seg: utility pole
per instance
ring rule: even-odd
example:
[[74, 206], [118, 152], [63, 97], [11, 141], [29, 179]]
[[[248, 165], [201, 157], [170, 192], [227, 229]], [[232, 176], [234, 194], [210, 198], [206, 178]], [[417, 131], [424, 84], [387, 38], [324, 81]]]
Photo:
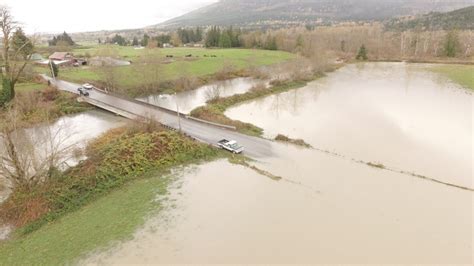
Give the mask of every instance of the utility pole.
[[50, 64], [50, 65], [52, 76], [54, 81], [56, 81], [56, 77], [55, 76], [53, 66], [53, 62], [51, 58], [50, 61], [49, 60]]

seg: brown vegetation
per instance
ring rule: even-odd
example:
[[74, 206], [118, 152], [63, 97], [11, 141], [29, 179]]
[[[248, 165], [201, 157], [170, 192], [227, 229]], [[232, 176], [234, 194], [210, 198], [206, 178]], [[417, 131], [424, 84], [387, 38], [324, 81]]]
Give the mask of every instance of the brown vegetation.
[[[53, 128], [48, 126], [38, 127], [33, 131], [27, 128], [28, 124], [25, 121], [25, 116], [35, 111], [34, 108], [38, 108], [38, 101], [31, 97], [32, 93], [28, 93], [26, 98], [15, 100], [21, 103], [8, 108], [3, 114], [3, 119], [0, 129], [0, 174], [3, 178], [7, 179], [12, 188], [28, 191], [39, 184], [54, 176], [58, 168], [69, 159], [72, 153], [70, 152], [74, 144], [68, 143], [69, 135], [63, 125], [58, 125]], [[53, 97], [56, 92], [53, 89], [47, 92], [47, 97]], [[44, 122], [50, 122], [48, 110], [45, 110], [45, 118]], [[31, 102], [31, 106], [26, 104]]]
[[469, 30], [461, 30], [456, 32], [457, 53], [453, 56], [448, 54], [445, 47], [451, 32], [442, 30], [432, 31], [411, 30], [403, 31], [387, 31], [382, 24], [375, 23], [364, 25], [338, 26], [318, 27], [314, 29], [298, 28], [271, 30], [264, 33], [260, 32], [250, 32], [241, 36], [243, 45], [248, 49], [263, 44], [266, 40], [274, 38], [278, 49], [297, 53], [309, 58], [330, 56], [348, 59], [354, 59], [359, 48], [364, 44], [368, 51], [369, 59], [374, 60], [423, 60], [444, 58], [449, 56], [464, 60], [471, 60], [474, 55], [472, 45], [474, 38], [474, 32]]
[[7, 123], [7, 114], [12, 112], [16, 113], [18, 119], [16, 122], [19, 127], [27, 127], [40, 122], [52, 121], [64, 115], [72, 114], [88, 110], [92, 108], [87, 104], [77, 102], [75, 95], [64, 92], [60, 92], [57, 88], [45, 85], [45, 89], [41, 90], [18, 93], [16, 98], [12, 101], [6, 109], [0, 111], [0, 128]]
[[[273, 81], [271, 86], [268, 88], [260, 84], [253, 88], [248, 92], [243, 94], [239, 94], [223, 98], [215, 98], [208, 102], [206, 106], [195, 108], [190, 115], [197, 118], [217, 123], [236, 127], [239, 132], [250, 135], [259, 136], [263, 133], [262, 129], [252, 124], [230, 119], [224, 114], [225, 110], [231, 106], [250, 100], [285, 91], [304, 86], [310, 80], [293, 80], [290, 79], [282, 81]], [[311, 79], [317, 78], [315, 76]]]
[[20, 227], [28, 225], [22, 229], [26, 233], [36, 229], [43, 224], [78, 208], [101, 195], [131, 180], [137, 179], [145, 173], [151, 171], [162, 170], [175, 165], [198, 160], [213, 158], [218, 155], [218, 151], [209, 146], [197, 143], [175, 132], [165, 130], [156, 123], [136, 123], [125, 127], [109, 131], [90, 143], [85, 150], [86, 159], [78, 165], [63, 172], [57, 171], [53, 177], [47, 178], [26, 190], [22, 187], [14, 187], [11, 195], [0, 207], [0, 221]]
[[295, 145], [304, 147], [309, 148], [311, 148], [311, 145], [307, 143], [302, 139], [292, 139], [284, 135], [280, 134], [278, 134], [275, 138], [275, 140], [281, 142], [290, 143]]

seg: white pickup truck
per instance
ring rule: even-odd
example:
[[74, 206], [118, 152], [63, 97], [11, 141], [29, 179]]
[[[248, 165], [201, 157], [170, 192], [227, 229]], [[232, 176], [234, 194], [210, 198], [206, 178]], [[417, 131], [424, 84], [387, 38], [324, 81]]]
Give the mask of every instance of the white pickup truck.
[[223, 149], [227, 150], [235, 154], [239, 154], [243, 152], [244, 151], [244, 147], [240, 146], [236, 141], [232, 140], [223, 139], [218, 142], [217, 145]]
[[82, 89], [83, 88], [87, 90], [91, 90], [94, 89], [94, 86], [88, 83], [86, 83], [82, 85]]

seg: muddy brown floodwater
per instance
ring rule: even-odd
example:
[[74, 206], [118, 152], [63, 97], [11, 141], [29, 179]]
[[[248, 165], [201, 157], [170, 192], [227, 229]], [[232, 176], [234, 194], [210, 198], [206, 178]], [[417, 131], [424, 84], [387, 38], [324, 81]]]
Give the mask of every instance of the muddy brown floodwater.
[[230, 111], [233, 116], [242, 112], [248, 112], [244, 120], [254, 122], [265, 129], [267, 135], [282, 133], [306, 139], [310, 144], [345, 153], [347, 157], [334, 156], [314, 149], [305, 149], [273, 142], [274, 156], [250, 163], [284, 179], [277, 181], [261, 175], [250, 169], [221, 160], [180, 170], [179, 176], [171, 189], [167, 207], [138, 230], [132, 239], [91, 255], [80, 264], [227, 263], [348, 263], [473, 264], [473, 192], [452, 187], [354, 162], [351, 157], [377, 161], [462, 183], [466, 181], [468, 169], [472, 169], [472, 158], [466, 149], [472, 150], [472, 142], [466, 134], [472, 134], [472, 96], [443, 79], [424, 71], [423, 67], [400, 64], [368, 64], [364, 66], [350, 65], [296, 92], [298, 102], [305, 108], [300, 109], [289, 103], [284, 108], [281, 104], [276, 115], [271, 103], [295, 100], [293, 92], [248, 103]]
[[230, 80], [220, 81], [207, 85], [201, 87], [194, 90], [186, 91], [178, 93], [175, 95], [166, 94], [160, 95], [152, 95], [145, 97], [136, 99], [145, 102], [172, 110], [179, 108], [179, 111], [183, 113], [189, 113], [194, 109], [200, 106], [204, 106], [208, 100], [215, 96], [226, 97], [247, 92], [253, 87], [259, 84], [263, 84], [268, 85], [268, 82], [252, 78], [236, 78]]
[[349, 65], [321, 80], [316, 81], [303, 88], [253, 101], [230, 109], [226, 113], [230, 118], [252, 123], [265, 129], [265, 137], [274, 138], [278, 133], [303, 139], [314, 147], [335, 152], [359, 160], [380, 163], [390, 167], [439, 179], [443, 181], [473, 188], [472, 168], [473, 122], [474, 97], [471, 93], [437, 74], [428, 71], [429, 65], [415, 65], [400, 63], [372, 63], [368, 64]]
[[[126, 121], [125, 119], [111, 114], [107, 112], [97, 110], [93, 110], [77, 114], [62, 117], [53, 123], [47, 125], [41, 124], [25, 130], [26, 136], [34, 143], [37, 150], [37, 155], [42, 157], [42, 151], [46, 151], [49, 145], [58, 146], [57, 150], [61, 150], [67, 147], [71, 147], [64, 156], [68, 157], [64, 164], [58, 167], [65, 168], [76, 165], [78, 161], [86, 158], [84, 156], [76, 157], [71, 155], [75, 149], [81, 149], [85, 148], [88, 142], [111, 129], [125, 125]], [[0, 175], [0, 203], [6, 200], [10, 194], [9, 183]], [[0, 240], [6, 239], [10, 233], [12, 227], [0, 223]], [[0, 146], [0, 155], [2, 152], [3, 147]]]

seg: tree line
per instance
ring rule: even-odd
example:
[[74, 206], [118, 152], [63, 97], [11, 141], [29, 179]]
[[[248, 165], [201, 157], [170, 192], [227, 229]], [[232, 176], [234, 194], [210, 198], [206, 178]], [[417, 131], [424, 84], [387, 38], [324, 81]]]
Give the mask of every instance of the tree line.
[[329, 53], [342, 58], [351, 58], [383, 60], [422, 60], [446, 57], [461, 58], [468, 58], [474, 55], [473, 45], [474, 31], [470, 30], [447, 30], [425, 31], [418, 30], [396, 31], [388, 30], [380, 23], [375, 23], [368, 25], [332, 26], [323, 26], [310, 29], [303, 27], [288, 28], [263, 31], [251, 31], [240, 34], [239, 40], [242, 48], [276, 49], [300, 54], [307, 57]]
[[134, 36], [132, 40], [129, 40], [119, 34], [114, 34], [116, 35], [111, 38], [108, 37], [103, 40], [99, 37], [98, 42], [100, 44], [116, 44], [120, 46], [139, 46], [155, 48], [156, 47], [163, 47], [164, 44], [172, 42], [171, 41], [172, 36], [168, 34], [163, 34], [156, 36], [149, 36], [148, 34], [144, 34], [140, 39], [138, 37]]

